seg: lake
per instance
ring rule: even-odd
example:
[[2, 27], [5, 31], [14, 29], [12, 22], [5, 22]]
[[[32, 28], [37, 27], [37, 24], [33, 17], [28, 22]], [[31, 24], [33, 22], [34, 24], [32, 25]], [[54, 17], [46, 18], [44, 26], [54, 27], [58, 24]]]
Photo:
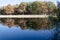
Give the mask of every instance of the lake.
[[[2, 21], [0, 22], [0, 40], [60, 40], [60, 34], [59, 33], [60, 33], [59, 28], [57, 26], [59, 26], [59, 24], [56, 25], [56, 24], [54, 24], [54, 27], [53, 24], [52, 24], [53, 22], [51, 24], [50, 21], [48, 21], [48, 19], [45, 18], [44, 20], [42, 19], [37, 18], [37, 19], [34, 19], [35, 21], [30, 21], [30, 20], [33, 20], [33, 19], [22, 19], [22, 20], [24, 20], [24, 21], [21, 21], [21, 18], [20, 19], [17, 19], [15, 18], [13, 19], [13, 18], [6, 18], [5, 19], [3, 18], [3, 19], [0, 19]], [[40, 21], [39, 23], [39, 25], [36, 24], [37, 22]], [[25, 21], [28, 21], [28, 22], [25, 23]], [[36, 23], [36, 20], [38, 20]], [[20, 22], [18, 20], [20, 20]], [[47, 20], [46, 22], [45, 20]], [[13, 20], [15, 20], [13, 21]], [[42, 24], [42, 23], [44, 23]], [[46, 24], [46, 23], [48, 23]], [[29, 24], [27, 25], [27, 24]], [[38, 19], [39, 19], [39, 20]], [[12, 20], [12, 21], [11, 20]], [[29, 21], [28, 20], [29, 20]], [[41, 21], [40, 20], [41, 20]], [[42, 20], [43, 20], [43, 21]], [[41, 22], [42, 21], [42, 22]], [[54, 22], [55, 23], [55, 22]], [[49, 24], [50, 23], [50, 24]], [[48, 24], [49, 24], [49, 25]], [[50, 25], [50, 26], [49, 26]]]

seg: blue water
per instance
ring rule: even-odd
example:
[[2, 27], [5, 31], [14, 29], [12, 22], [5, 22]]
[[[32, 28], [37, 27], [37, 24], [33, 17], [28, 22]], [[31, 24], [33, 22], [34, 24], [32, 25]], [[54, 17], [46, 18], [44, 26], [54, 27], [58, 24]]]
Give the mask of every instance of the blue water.
[[10, 28], [7, 28], [9, 27], [1, 24], [0, 25], [0, 40], [52, 40], [54, 35], [54, 33], [53, 29], [47, 30], [31, 30], [29, 29], [23, 30], [19, 27], [12, 26], [14, 27]]

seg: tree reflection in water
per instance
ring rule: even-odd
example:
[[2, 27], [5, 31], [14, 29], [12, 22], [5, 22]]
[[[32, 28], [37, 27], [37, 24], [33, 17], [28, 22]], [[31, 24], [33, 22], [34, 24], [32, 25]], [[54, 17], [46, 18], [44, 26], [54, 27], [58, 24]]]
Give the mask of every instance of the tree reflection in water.
[[32, 29], [36, 30], [45, 29], [49, 29], [53, 28], [53, 27], [55, 20], [54, 18], [53, 20], [50, 18], [0, 18], [0, 23], [6, 25], [10, 28], [13, 26], [19, 27], [24, 30], [25, 29]]
[[54, 28], [55, 28], [53, 32], [54, 32], [54, 35], [53, 40], [59, 40], [60, 38], [60, 33], [59, 35], [60, 31], [60, 20], [57, 18], [50, 17], [48, 18], [0, 18], [0, 23], [4, 25], [6, 25], [10, 28], [14, 26], [17, 27], [19, 27], [23, 30], [29, 29], [38, 30], [48, 30]]

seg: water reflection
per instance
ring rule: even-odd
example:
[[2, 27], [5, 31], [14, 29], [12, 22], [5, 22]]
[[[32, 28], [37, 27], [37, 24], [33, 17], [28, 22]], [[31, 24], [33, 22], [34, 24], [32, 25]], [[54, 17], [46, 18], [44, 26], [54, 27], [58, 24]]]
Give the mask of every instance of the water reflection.
[[0, 21], [1, 24], [6, 25], [10, 28], [13, 26], [19, 27], [24, 30], [25, 29], [32, 29], [36, 30], [45, 29], [49, 29], [53, 28], [54, 23], [52, 22], [53, 21], [48, 18], [1, 18]]
[[[16, 38], [16, 39], [23, 39], [24, 40], [24, 39], [28, 39], [28, 40], [33, 38], [35, 40], [36, 39], [36, 40], [60, 40], [60, 21], [59, 20], [57, 20], [57, 18], [49, 17], [49, 18], [0, 18], [0, 22], [1, 24], [0, 24], [0, 30], [3, 30], [0, 32], [0, 35], [1, 35], [0, 38], [1, 38], [1, 36], [2, 36], [2, 38], [8, 38], [9, 39], [9, 38], [12, 39], [12, 38], [15, 39]], [[6, 35], [9, 35], [9, 36], [6, 36]], [[15, 36], [12, 36], [12, 35], [15, 35]], [[45, 34], [44, 36], [43, 34]], [[21, 29], [23, 29], [21, 30]], [[2, 35], [3, 35], [3, 36]], [[6, 37], [5, 37], [6, 36]]]

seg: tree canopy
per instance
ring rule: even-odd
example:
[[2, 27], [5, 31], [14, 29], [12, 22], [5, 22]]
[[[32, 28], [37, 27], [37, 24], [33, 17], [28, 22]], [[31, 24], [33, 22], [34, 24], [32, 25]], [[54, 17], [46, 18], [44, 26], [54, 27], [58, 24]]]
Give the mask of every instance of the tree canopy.
[[[50, 1], [46, 2], [36, 1], [32, 2], [22, 2], [19, 4], [17, 4], [13, 6], [10, 4], [8, 4], [8, 5], [4, 7], [5, 12], [4, 13], [8, 15], [11, 14], [18, 14], [16, 15], [22, 14], [26, 14], [24, 13], [29, 14], [52, 14], [56, 13], [57, 8], [56, 7], [54, 3]], [[3, 11], [4, 10], [2, 10], [1, 15]], [[1, 9], [2, 9], [2, 8], [1, 7]]]
[[14, 13], [14, 9], [13, 8], [9, 3], [5, 9], [5, 13], [7, 14], [11, 14]]

